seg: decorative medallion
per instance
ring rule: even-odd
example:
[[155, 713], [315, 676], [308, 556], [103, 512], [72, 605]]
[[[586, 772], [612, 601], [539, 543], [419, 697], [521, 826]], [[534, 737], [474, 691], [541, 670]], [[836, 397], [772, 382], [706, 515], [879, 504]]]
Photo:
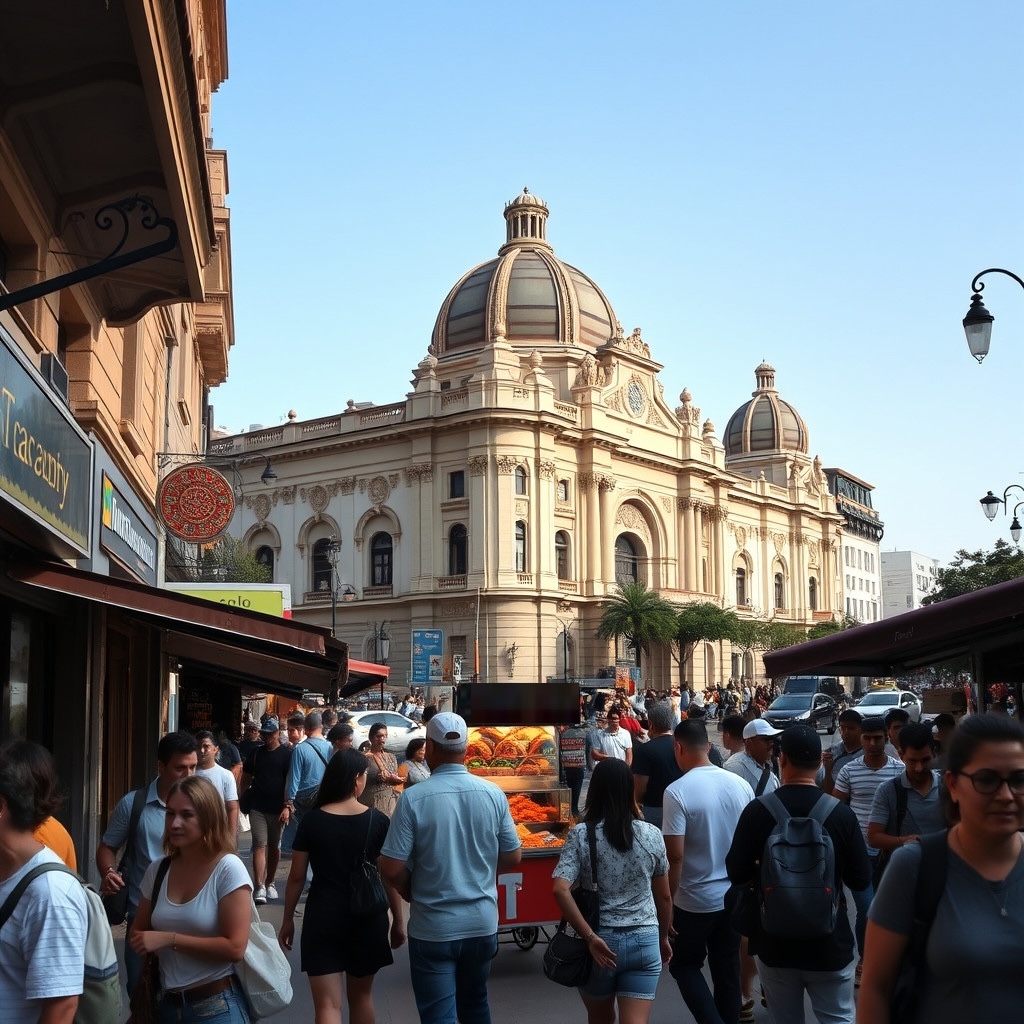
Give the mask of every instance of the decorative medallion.
[[745, 528], [741, 526], [736, 526], [734, 532], [737, 548], [741, 551], [745, 546], [747, 536]]
[[169, 532], [180, 539], [196, 543], [214, 541], [226, 530], [234, 513], [235, 503], [234, 491], [226, 478], [217, 470], [201, 465], [187, 465], [172, 471], [161, 483], [157, 504], [162, 521]]
[[375, 508], [379, 508], [389, 497], [391, 490], [388, 480], [383, 476], [376, 476], [368, 483], [368, 490], [369, 496]]
[[314, 512], [318, 515], [324, 512], [329, 502], [329, 495], [327, 489], [319, 483], [307, 489], [303, 488], [299, 493], [303, 500], [307, 500]]
[[245, 499], [245, 504], [253, 511], [259, 522], [265, 522], [269, 516], [271, 509], [271, 502], [269, 497], [263, 493], [250, 498], [248, 495]]

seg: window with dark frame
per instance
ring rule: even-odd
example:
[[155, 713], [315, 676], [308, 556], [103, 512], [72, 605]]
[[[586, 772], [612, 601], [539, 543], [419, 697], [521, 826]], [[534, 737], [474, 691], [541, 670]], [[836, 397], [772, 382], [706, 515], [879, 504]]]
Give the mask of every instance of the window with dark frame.
[[258, 548], [255, 553], [255, 558], [258, 563], [266, 568], [269, 572], [271, 582], [273, 579], [275, 558], [273, 549], [270, 546], [264, 545]]
[[312, 591], [330, 592], [332, 588], [332, 577], [333, 571], [329, 557], [329, 553], [331, 542], [329, 538], [322, 538], [314, 543], [312, 551]]
[[465, 470], [452, 471], [449, 475], [449, 499], [463, 498], [465, 495]]
[[392, 570], [393, 541], [390, 534], [382, 532], [374, 535], [371, 541], [371, 577], [373, 586], [391, 586], [393, 581]]
[[523, 496], [527, 495], [527, 475], [525, 467], [520, 465], [516, 467], [514, 474], [515, 492], [516, 496]]
[[456, 524], [449, 530], [449, 575], [455, 576], [467, 574], [467, 531], [464, 524]]
[[748, 604], [747, 593], [747, 573], [745, 567], [738, 567], [735, 571], [736, 606], [745, 606]]
[[558, 580], [567, 580], [571, 579], [569, 568], [569, 546], [567, 534], [563, 531], [557, 531], [555, 537], [556, 573]]
[[517, 521], [515, 525], [515, 570], [518, 572], [525, 572], [527, 559], [527, 530], [526, 523], [522, 521]]

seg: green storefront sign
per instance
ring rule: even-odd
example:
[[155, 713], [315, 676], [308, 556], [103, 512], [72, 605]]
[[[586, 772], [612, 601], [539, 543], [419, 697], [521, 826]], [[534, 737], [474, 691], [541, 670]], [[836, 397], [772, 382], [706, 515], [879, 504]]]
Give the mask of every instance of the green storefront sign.
[[18, 509], [46, 527], [79, 554], [89, 556], [92, 474], [92, 450], [90, 442], [29, 366], [28, 362], [10, 335], [0, 326], [0, 492], [0, 496]]

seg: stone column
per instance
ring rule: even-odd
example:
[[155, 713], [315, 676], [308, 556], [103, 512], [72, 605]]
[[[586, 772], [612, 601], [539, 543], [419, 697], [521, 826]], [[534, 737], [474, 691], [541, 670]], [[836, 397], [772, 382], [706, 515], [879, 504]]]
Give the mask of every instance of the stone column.
[[616, 486], [616, 479], [608, 475], [601, 475], [598, 479], [600, 527], [601, 575], [604, 586], [615, 582], [615, 539], [614, 516], [611, 510], [612, 504], [610, 496]]

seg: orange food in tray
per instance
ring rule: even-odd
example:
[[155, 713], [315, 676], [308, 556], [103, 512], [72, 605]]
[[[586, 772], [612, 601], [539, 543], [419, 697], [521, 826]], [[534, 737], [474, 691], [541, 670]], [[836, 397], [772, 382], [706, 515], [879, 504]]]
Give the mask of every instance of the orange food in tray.
[[549, 806], [538, 804], [529, 797], [522, 794], [511, 794], [508, 798], [510, 810], [514, 822], [539, 822], [556, 821], [559, 817], [559, 808], [555, 806]]

